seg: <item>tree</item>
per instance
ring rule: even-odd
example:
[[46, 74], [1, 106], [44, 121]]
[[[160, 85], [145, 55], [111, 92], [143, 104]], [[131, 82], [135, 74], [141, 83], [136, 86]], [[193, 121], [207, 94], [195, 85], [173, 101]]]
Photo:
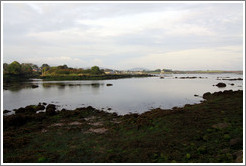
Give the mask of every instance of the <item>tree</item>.
[[68, 66], [66, 65], [62, 65], [57, 67], [59, 68], [57, 69], [68, 69]]
[[91, 68], [91, 74], [101, 74], [102, 73], [99, 67], [98, 66], [94, 66], [92, 67]]
[[3, 72], [6, 73], [9, 71], [7, 70], [8, 68], [8, 64], [6, 63], [5, 63], [3, 65]]
[[21, 74], [29, 75], [32, 74], [33, 70], [31, 66], [32, 65], [26, 64], [21, 64]]
[[47, 68], [51, 67], [47, 64], [42, 64], [41, 69], [45, 68], [43, 67], [49, 67]]
[[19, 62], [15, 61], [13, 62], [9, 65], [8, 65], [7, 69], [9, 74], [12, 74], [17, 75], [21, 74], [21, 66]]

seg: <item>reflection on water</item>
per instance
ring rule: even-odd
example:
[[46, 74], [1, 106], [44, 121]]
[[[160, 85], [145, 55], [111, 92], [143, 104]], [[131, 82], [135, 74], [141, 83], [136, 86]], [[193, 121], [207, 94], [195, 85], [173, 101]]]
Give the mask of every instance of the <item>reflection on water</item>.
[[[243, 89], [243, 81], [237, 80], [232, 81], [230, 80], [219, 80], [222, 78], [242, 78], [242, 75], [229, 74], [215, 75], [217, 74], [187, 75], [178, 75], [176, 74], [160, 79], [160, 77], [139, 78], [93, 81], [50, 81], [34, 80], [34, 81], [10, 85], [4, 86], [3, 97], [3, 105], [4, 109], [11, 110], [21, 107], [24, 107], [31, 104], [38, 104], [39, 102], [54, 103], [58, 104], [60, 109], [64, 108], [73, 109], [79, 107], [89, 106], [90, 105], [99, 109], [109, 110], [107, 109], [112, 107], [112, 110], [120, 114], [125, 114], [131, 112], [136, 112], [141, 113], [157, 107], [168, 109], [177, 106], [182, 106], [186, 104], [190, 104], [197, 103], [203, 100], [201, 96], [206, 92], [212, 92], [232, 89], [233, 90]], [[224, 88], [220, 88], [213, 86], [220, 82], [224, 82], [227, 86]], [[196, 77], [198, 78], [186, 79], [180, 77]], [[107, 86], [108, 84], [112, 84], [112, 86]], [[199, 97], [194, 96], [195, 94]]]

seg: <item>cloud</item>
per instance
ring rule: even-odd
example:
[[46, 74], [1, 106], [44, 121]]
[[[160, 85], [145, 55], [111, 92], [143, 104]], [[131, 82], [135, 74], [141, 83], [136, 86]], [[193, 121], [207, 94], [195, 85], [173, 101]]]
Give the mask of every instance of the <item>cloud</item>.
[[206, 48], [193, 49], [178, 51], [154, 54], [150, 54], [140, 57], [136, 58], [132, 58], [121, 63], [133, 66], [137, 64], [137, 66], [145, 66], [152, 69], [159, 68], [163, 69], [164, 68], [169, 68], [181, 70], [189, 70], [192, 64], [193, 68], [198, 70], [202, 68], [203, 69], [210, 69], [239, 70], [237, 69], [243, 70], [243, 59], [242, 55], [243, 51], [241, 46], [232, 46], [228, 47]]
[[[103, 67], [109, 67], [119, 69], [128, 69], [134, 67], [145, 67], [144, 65], [154, 68], [165, 66], [182, 69], [198, 69], [200, 64], [200, 69], [215, 68], [224, 67], [241, 69], [242, 52], [243, 46], [243, 5], [239, 3], [112, 3], [27, 3], [3, 3], [3, 60], [8, 63], [15, 60], [23, 62], [28, 61], [38, 62], [37, 60], [58, 65], [67, 61], [69, 66], [76, 66], [80, 67], [98, 64]], [[237, 46], [238, 49], [233, 50], [232, 47]], [[189, 62], [185, 60], [189, 58]]]

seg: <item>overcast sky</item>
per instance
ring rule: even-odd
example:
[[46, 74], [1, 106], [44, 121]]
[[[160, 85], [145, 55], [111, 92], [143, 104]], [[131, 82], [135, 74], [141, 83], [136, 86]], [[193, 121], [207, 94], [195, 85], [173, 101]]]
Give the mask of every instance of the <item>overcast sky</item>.
[[243, 3], [144, 3], [61, 3], [56, 2], [52, 3], [3, 3], [3, 62], [10, 63], [16, 60], [21, 63], [28, 62], [36, 64], [40, 66], [44, 63], [51, 65], [61, 65], [66, 64], [70, 67], [89, 67], [95, 65], [102, 67], [116, 69], [128, 69], [139, 67], [151, 69], [166, 68], [177, 70], [243, 70]]

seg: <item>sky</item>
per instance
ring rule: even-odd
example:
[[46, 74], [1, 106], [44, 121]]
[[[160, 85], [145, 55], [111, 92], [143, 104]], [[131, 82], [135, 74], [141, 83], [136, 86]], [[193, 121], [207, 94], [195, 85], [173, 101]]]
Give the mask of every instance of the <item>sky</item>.
[[82, 68], [89, 67], [96, 65], [101, 67], [120, 70], [127, 70], [132, 68], [161, 69], [186, 70], [243, 70], [243, 42], [244, 38], [243, 25], [243, 3], [214, 3], [210, 2], [204, 3], [123, 3], [105, 2], [95, 3], [61, 3], [57, 2], [49, 3], [34, 2], [18, 3], [9, 3], [5, 2], [3, 5], [3, 17], [2, 21], [3, 33], [3, 62], [8, 63], [15, 61], [22, 63], [33, 63], [40, 66], [45, 63], [54, 66], [66, 64], [70, 67]]

